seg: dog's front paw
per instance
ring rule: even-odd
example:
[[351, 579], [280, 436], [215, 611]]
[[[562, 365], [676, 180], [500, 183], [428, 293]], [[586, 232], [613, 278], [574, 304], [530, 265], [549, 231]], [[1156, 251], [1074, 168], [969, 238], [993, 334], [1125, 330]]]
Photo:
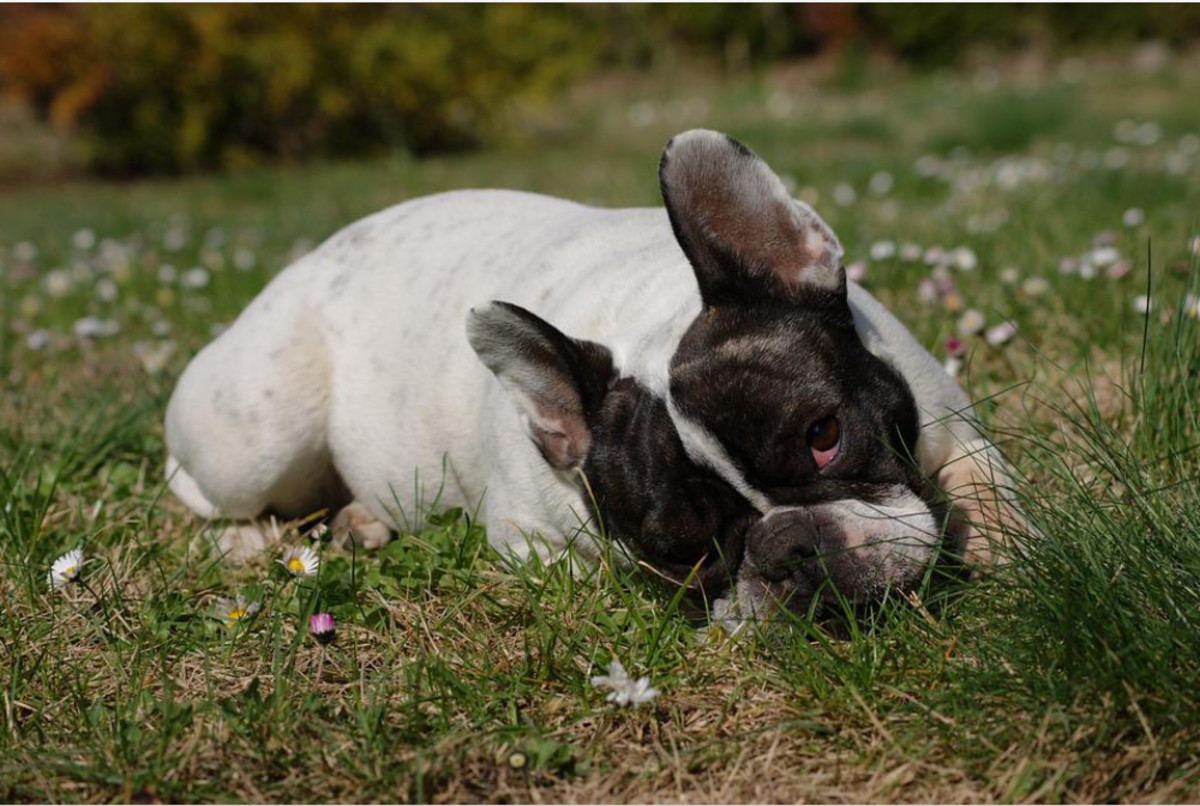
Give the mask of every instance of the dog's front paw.
[[999, 454], [990, 443], [980, 440], [955, 457], [942, 468], [938, 481], [939, 485], [950, 497], [953, 506], [950, 527], [951, 538], [968, 564], [979, 571], [1008, 562], [1012, 557], [1012, 550], [1018, 542], [1025, 542], [1038, 536], [1038, 530], [1026, 517], [1018, 501], [1009, 472]]
[[334, 518], [331, 524], [333, 539], [336, 544], [344, 547], [352, 543], [369, 550], [376, 550], [387, 544], [391, 538], [391, 529], [369, 512], [365, 506], [356, 501], [341, 509]]
[[246, 522], [237, 522], [225, 526], [212, 538], [217, 550], [225, 560], [237, 563], [247, 562], [262, 555], [266, 548], [280, 540], [280, 531], [277, 525], [272, 523]]

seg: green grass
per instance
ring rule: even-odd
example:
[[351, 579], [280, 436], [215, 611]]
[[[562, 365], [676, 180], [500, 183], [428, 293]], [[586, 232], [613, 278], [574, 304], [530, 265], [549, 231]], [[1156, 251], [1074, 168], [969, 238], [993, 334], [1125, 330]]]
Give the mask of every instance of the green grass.
[[[781, 75], [739, 84], [694, 80], [591, 88], [549, 122], [542, 138], [464, 157], [267, 169], [231, 176], [120, 185], [66, 184], [0, 192], [0, 636], [0, 797], [16, 801], [427, 800], [1189, 800], [1200, 796], [1200, 324], [1182, 309], [1197, 268], [1189, 247], [1200, 208], [1200, 153], [1178, 174], [1163, 169], [1197, 131], [1195, 63], [1188, 60], [1151, 77], [1096, 62], [1082, 84], [1006, 75], [994, 91], [974, 90], [969, 78], [878, 76], [857, 92], [814, 91], [805, 76]], [[1019, 325], [1019, 338], [1001, 347], [971, 337], [965, 383], [1014, 464], [1031, 516], [1045, 534], [1004, 570], [978, 582], [937, 584], [825, 623], [794, 619], [732, 640], [637, 575], [605, 565], [573, 576], [565, 565], [508, 567], [490, 552], [474, 512], [435, 512], [376, 555], [326, 549], [317, 580], [289, 580], [270, 557], [239, 567], [219, 561], [198, 521], [163, 490], [161, 417], [175, 377], [218, 322], [228, 322], [294, 251], [383, 206], [428, 192], [467, 186], [511, 186], [613, 205], [656, 204], [656, 154], [671, 133], [698, 123], [731, 131], [757, 150], [828, 217], [856, 261], [879, 239], [973, 249], [979, 266], [950, 274], [965, 305]], [[958, 313], [917, 299], [926, 263], [868, 259], [867, 283], [940, 358]], [[663, 692], [653, 707], [615, 710], [588, 681], [614, 657]], [[1059, 274], [1059, 260], [1086, 252], [1102, 230], [1134, 268], [1120, 280]], [[77, 545], [90, 555], [83, 583], [54, 594], [45, 581], [52, 560]], [[263, 606], [252, 619], [230, 628], [212, 616], [216, 598], [241, 593]], [[339, 639], [324, 650], [306, 633], [307, 615], [318, 608], [337, 615]], [[1147, 146], [1114, 143], [1120, 120], [1160, 123], [1161, 138]], [[159, 279], [161, 265], [207, 268], [209, 284], [191, 289]], [[71, 327], [88, 314], [119, 323], [118, 335], [81, 341]], [[1147, 291], [1149, 247], [1152, 316], [1136, 313], [1132, 298]], [[878, 196], [867, 185], [879, 170], [891, 173], [895, 187]], [[946, 178], [923, 176], [913, 166], [932, 153]], [[650, 102], [650, 124], [630, 125], [634, 101]], [[1125, 228], [1121, 216], [1132, 206], [1145, 210], [1145, 224]], [[850, 207], [831, 201], [843, 181], [858, 192]], [[1022, 283], [1037, 276], [1049, 287], [1039, 296]], [[83, 228], [117, 244], [89, 246]], [[173, 347], [161, 368], [145, 356]], [[780, 91], [794, 102], [781, 117]]]

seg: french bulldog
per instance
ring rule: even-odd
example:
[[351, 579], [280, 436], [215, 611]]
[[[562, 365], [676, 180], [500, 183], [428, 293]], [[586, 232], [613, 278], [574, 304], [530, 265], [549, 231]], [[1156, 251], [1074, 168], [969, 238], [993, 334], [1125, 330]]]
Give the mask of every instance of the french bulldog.
[[632, 560], [703, 596], [720, 619], [732, 623], [832, 604], [836, 595], [862, 600], [916, 583], [946, 544], [974, 566], [987, 565], [1022, 522], [1002, 458], [981, 430], [965, 394], [894, 316], [845, 274], [839, 238], [810, 206], [791, 198], [769, 166], [738, 141], [717, 132], [693, 129], [670, 140], [660, 158], [659, 179], [665, 209], [602, 209], [530, 193], [484, 190], [451, 192], [408, 201], [352, 224], [279, 274], [228, 329], [194, 358], [179, 381], [166, 412], [167, 474], [173, 492], [203, 518], [233, 520], [225, 547], [245, 552], [266, 542], [254, 519], [337, 510], [333, 531], [374, 547], [405, 526], [413, 497], [447, 506], [484, 507], [489, 541], [501, 553], [552, 561], [565, 554], [595, 562], [605, 553], [605, 534]]

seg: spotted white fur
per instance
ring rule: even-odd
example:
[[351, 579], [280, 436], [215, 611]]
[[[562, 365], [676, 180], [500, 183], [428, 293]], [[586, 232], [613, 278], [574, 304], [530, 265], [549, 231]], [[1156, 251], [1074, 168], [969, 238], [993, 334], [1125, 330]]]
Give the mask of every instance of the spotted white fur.
[[[469, 309], [497, 298], [526, 307], [569, 335], [609, 346], [619, 371], [637, 378], [655, 394], [668, 399], [667, 367], [680, 339], [701, 308], [696, 281], [662, 209], [599, 209], [528, 193], [475, 190], [436, 195], [400, 204], [348, 227], [278, 275], [225, 332], [196, 356], [180, 380], [165, 417], [170, 488], [203, 518], [249, 519], [269, 510], [296, 516], [323, 507], [340, 484], [373, 516], [396, 529], [408, 528], [414, 507], [437, 500], [442, 506], [484, 507], [490, 542], [503, 551], [554, 559], [570, 544], [586, 557], [599, 553], [589, 536], [592, 507], [572, 473], [551, 469], [528, 438], [520, 411], [469, 347], [463, 326]], [[958, 475], [1003, 474], [1003, 466], [987, 441], [980, 461], [980, 438], [965, 395], [896, 319], [864, 290], [851, 283], [848, 296], [859, 334], [869, 350], [895, 367], [910, 385], [921, 415], [920, 465], [931, 477], [956, 466]], [[690, 455], [713, 467], [764, 513], [772, 503], [746, 483], [710, 433], [672, 413]], [[841, 247], [813, 210], [797, 203], [797, 215], [820, 222], [822, 248]], [[888, 505], [907, 514], [911, 501]]]

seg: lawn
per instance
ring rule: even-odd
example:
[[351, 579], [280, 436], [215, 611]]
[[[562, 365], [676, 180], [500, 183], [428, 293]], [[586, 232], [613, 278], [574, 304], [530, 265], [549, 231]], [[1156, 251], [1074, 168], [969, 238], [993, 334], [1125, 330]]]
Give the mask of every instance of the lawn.
[[[799, 69], [733, 82], [698, 76], [595, 83], [538, 119], [535, 133], [490, 150], [418, 161], [400, 157], [128, 184], [75, 183], [0, 189], [0, 690], [0, 799], [68, 801], [748, 801], [1172, 801], [1200, 799], [1200, 332], [1195, 303], [1200, 201], [1200, 60], [1180, 57], [1146, 71], [1115, 57], [917, 76], [874, 70], [861, 85]], [[242, 566], [222, 562], [207, 539], [211, 531], [164, 491], [162, 415], [174, 381], [190, 357], [291, 258], [362, 215], [421, 194], [459, 187], [503, 185], [608, 205], [657, 205], [657, 152], [673, 132], [699, 125], [730, 131], [757, 151], [827, 217], [847, 247], [847, 263], [940, 359], [961, 348], [958, 373], [1016, 469], [1029, 513], [1045, 535], [1000, 572], [970, 584], [932, 579], [923, 589], [829, 621], [792, 620], [731, 638], [636, 577], [605, 566], [573, 578], [564, 566], [507, 568], [491, 554], [473, 512], [427, 511], [421, 529], [370, 555], [324, 547], [317, 579], [290, 579], [271, 555]], [[662, 693], [636, 710], [615, 707], [588, 681], [615, 658]], [[46, 577], [56, 557], [79, 546], [88, 556], [81, 581], [52, 591]], [[216, 617], [219, 599], [240, 594], [260, 608], [234, 625]], [[318, 646], [305, 626], [314, 609], [336, 615], [337, 640]], [[1009, 321], [1017, 336], [992, 345], [987, 330]]]

